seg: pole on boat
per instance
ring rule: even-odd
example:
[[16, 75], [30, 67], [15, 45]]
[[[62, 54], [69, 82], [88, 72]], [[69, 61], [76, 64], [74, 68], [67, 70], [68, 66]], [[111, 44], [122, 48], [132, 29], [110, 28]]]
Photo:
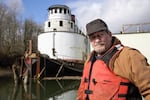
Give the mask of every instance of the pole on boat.
[[52, 52], [53, 56], [57, 56], [54, 54], [56, 53], [55, 46], [55, 37], [56, 33], [55, 35], [56, 29], [54, 27], [53, 32], [54, 30], [53, 37], [53, 45]]

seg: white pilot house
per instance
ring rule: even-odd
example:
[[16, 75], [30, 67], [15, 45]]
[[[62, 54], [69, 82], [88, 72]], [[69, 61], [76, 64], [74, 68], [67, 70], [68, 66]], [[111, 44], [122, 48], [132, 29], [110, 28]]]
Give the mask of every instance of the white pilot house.
[[87, 47], [88, 42], [87, 38], [81, 31], [78, 27], [76, 21], [75, 15], [72, 15], [70, 9], [65, 5], [53, 5], [48, 8], [48, 18], [45, 22], [44, 31], [44, 33], [41, 33], [38, 37], [38, 50], [39, 50], [41, 54], [45, 54], [52, 58], [56, 59], [56, 58], [68, 60], [85, 60], [86, 58], [86, 56], [89, 50], [88, 49], [88, 45]]

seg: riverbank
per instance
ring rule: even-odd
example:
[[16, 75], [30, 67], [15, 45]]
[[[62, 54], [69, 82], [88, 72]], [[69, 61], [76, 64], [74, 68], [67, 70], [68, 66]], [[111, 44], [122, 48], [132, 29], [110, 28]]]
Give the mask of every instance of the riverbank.
[[0, 77], [3, 77], [12, 76], [13, 74], [12, 70], [9, 68], [4, 69], [6, 68], [0, 68]]

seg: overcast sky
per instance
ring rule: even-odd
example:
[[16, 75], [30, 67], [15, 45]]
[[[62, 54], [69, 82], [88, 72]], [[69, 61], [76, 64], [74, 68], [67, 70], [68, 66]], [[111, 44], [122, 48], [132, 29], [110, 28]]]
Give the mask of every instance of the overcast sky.
[[[84, 30], [85, 29], [85, 25], [90, 21], [97, 18], [101, 18], [102, 19], [108, 24], [109, 28], [113, 33], [120, 32], [123, 24], [129, 24], [146, 23], [150, 23], [150, 0], [1, 0], [7, 3], [6, 4], [13, 8], [15, 8], [17, 11], [19, 13], [23, 15], [23, 17], [29, 17], [33, 18], [36, 22], [44, 23], [44, 22], [47, 18], [47, 8], [52, 5], [55, 4], [65, 4], [70, 7], [70, 8], [72, 12], [76, 17], [78, 21], [79, 26]], [[17, 6], [13, 6], [15, 5], [17, 5]]]

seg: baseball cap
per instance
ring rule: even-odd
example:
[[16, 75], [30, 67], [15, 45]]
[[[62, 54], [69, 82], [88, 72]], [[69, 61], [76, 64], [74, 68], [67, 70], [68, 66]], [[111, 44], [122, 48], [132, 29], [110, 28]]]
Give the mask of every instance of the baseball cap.
[[91, 34], [99, 31], [103, 31], [108, 30], [108, 26], [107, 25], [104, 21], [100, 19], [95, 19], [97, 20], [94, 20], [90, 22], [86, 25], [87, 35], [91, 35]]

